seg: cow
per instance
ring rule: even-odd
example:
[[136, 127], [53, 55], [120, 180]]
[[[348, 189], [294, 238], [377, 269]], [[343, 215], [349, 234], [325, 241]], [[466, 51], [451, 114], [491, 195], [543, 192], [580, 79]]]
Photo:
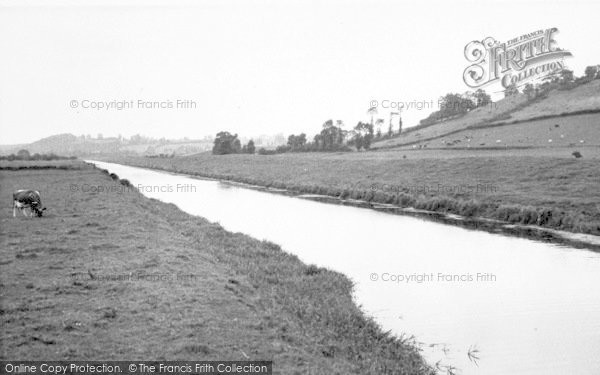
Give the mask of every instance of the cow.
[[33, 218], [34, 212], [38, 217], [42, 217], [43, 213], [46, 209], [42, 204], [40, 194], [38, 191], [30, 190], [18, 190], [13, 193], [13, 217], [16, 217], [16, 209], [19, 209], [24, 216], [28, 216], [24, 209], [29, 208], [29, 216]]

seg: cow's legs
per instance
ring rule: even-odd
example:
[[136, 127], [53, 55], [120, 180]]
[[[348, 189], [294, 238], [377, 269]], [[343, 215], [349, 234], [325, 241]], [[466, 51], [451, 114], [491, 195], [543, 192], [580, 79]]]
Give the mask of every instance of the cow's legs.
[[13, 204], [13, 217], [16, 217], [16, 201], [14, 201]]

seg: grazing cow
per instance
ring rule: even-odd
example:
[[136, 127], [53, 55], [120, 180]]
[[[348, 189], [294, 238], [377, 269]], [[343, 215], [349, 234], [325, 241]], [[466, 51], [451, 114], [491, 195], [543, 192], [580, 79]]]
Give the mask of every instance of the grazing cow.
[[18, 190], [13, 193], [13, 217], [17, 216], [16, 215], [16, 209], [19, 209], [24, 216], [28, 216], [24, 209], [29, 208], [30, 214], [29, 216], [33, 217], [34, 213], [39, 217], [42, 217], [43, 211], [47, 209], [42, 206], [40, 194], [38, 191], [30, 190]]

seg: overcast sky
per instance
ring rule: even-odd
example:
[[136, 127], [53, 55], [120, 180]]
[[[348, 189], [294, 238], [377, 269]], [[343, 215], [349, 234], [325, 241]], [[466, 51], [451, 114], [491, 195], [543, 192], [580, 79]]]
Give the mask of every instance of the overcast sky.
[[[580, 76], [587, 65], [600, 64], [599, 22], [600, 1], [416, 1], [403, 4], [397, 1], [226, 1], [183, 2], [167, 1], [114, 2], [46, 1], [0, 1], [0, 144], [32, 142], [42, 137], [60, 133], [117, 135], [130, 136], [137, 133], [155, 137], [178, 138], [197, 138], [227, 130], [246, 136], [281, 133], [316, 133], [327, 119], [342, 119], [349, 127], [366, 118], [371, 101], [431, 101], [448, 92], [463, 92], [469, 89], [463, 81], [462, 74], [468, 63], [463, 53], [466, 44], [489, 36], [505, 41], [536, 30], [557, 27], [560, 31], [555, 38], [559, 46], [572, 52], [574, 56], [565, 62]], [[101, 110], [82, 107], [110, 101], [133, 102], [132, 108]], [[405, 126], [415, 124], [435, 108], [419, 111], [414, 109], [403, 112]], [[172, 102], [173, 108], [138, 108], [140, 102]], [[196, 108], [177, 108], [177, 100], [196, 102]], [[388, 120], [387, 109], [380, 109], [380, 117]]]

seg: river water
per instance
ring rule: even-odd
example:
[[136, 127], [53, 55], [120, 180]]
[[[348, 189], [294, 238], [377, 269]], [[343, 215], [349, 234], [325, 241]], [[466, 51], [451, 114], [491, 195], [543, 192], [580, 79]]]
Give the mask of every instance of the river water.
[[388, 214], [364, 208], [329, 204], [250, 189], [221, 182], [114, 164], [91, 161], [98, 166], [127, 179], [146, 196], [175, 204], [184, 211], [219, 223], [228, 230], [275, 242], [304, 261], [344, 273], [356, 283], [355, 298], [358, 304], [384, 328], [398, 334], [413, 335], [422, 346], [425, 357], [432, 365], [439, 362], [443, 375], [451, 365], [456, 374], [512, 375], [517, 374], [600, 375], [600, 254], [587, 251], [446, 225], [413, 217]]

